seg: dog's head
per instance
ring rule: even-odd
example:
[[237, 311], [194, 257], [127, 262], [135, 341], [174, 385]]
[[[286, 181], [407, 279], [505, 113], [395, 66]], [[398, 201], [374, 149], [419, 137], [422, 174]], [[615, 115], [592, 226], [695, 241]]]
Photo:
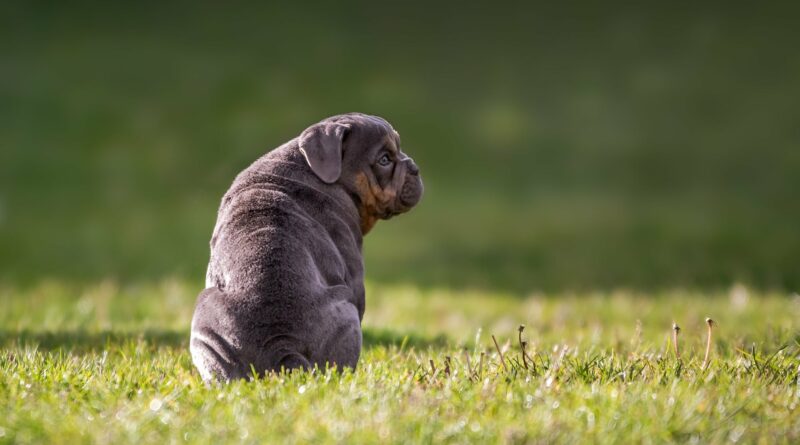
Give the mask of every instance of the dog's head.
[[401, 151], [399, 135], [387, 121], [379, 117], [356, 113], [349, 113], [328, 118], [306, 129], [299, 137], [299, 147], [312, 171], [324, 182], [330, 184], [336, 183], [341, 185], [354, 197], [360, 213], [362, 233], [366, 234], [374, 225], [378, 219], [386, 219], [409, 210], [420, 201], [423, 191], [423, 186], [418, 167], [411, 158]]

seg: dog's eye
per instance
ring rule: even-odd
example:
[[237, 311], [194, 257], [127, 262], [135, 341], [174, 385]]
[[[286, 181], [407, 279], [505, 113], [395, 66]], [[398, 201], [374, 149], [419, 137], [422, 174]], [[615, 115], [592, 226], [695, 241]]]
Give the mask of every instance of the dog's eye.
[[387, 153], [385, 154], [378, 160], [378, 164], [382, 166], [387, 166], [391, 164], [391, 160]]

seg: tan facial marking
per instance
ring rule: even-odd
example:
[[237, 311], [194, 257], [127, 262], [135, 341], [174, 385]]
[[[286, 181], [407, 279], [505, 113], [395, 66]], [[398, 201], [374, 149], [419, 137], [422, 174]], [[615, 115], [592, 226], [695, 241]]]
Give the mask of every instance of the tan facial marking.
[[380, 188], [377, 184], [372, 184], [365, 172], [357, 173], [355, 182], [357, 191], [361, 199], [361, 205], [359, 209], [361, 224], [362, 234], [367, 234], [394, 201], [397, 195], [397, 190], [396, 181], [392, 181], [385, 189]]

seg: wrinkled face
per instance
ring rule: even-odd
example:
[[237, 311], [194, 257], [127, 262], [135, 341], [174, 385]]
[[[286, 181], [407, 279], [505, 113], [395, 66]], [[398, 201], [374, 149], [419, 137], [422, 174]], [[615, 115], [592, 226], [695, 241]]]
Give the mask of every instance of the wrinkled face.
[[361, 231], [366, 234], [379, 219], [387, 219], [408, 211], [417, 204], [422, 196], [423, 187], [417, 164], [400, 149], [400, 135], [385, 121], [372, 118], [378, 122], [353, 126], [344, 141], [344, 163], [342, 183], [357, 197], [357, 203], [361, 217]]
[[362, 233], [366, 234], [379, 219], [387, 219], [409, 210], [420, 201], [424, 189], [418, 167], [411, 158], [400, 149], [400, 136], [388, 122], [381, 118], [359, 113], [350, 113], [326, 119], [307, 129], [300, 137], [299, 146], [312, 170], [325, 182], [331, 184], [340, 183], [353, 197], [360, 213]]
[[418, 167], [411, 158], [401, 150], [399, 134], [392, 128], [369, 128], [360, 136], [353, 134], [355, 141], [344, 141], [361, 145], [361, 149], [355, 148], [351, 151], [358, 157], [353, 160], [352, 189], [359, 197], [359, 207], [361, 214], [362, 232], [366, 233], [378, 219], [388, 219], [409, 210], [419, 202], [422, 196], [423, 186]]

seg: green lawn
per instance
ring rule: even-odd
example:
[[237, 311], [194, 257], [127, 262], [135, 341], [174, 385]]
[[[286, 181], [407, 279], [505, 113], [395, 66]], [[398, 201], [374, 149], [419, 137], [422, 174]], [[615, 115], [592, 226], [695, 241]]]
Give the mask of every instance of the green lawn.
[[[363, 356], [357, 371], [340, 374], [322, 371], [270, 377], [262, 380], [206, 387], [190, 363], [186, 340], [197, 284], [171, 279], [160, 283], [119, 286], [110, 281], [90, 286], [72, 286], [53, 281], [27, 288], [7, 287], [0, 289], [0, 443], [210, 443], [499, 442], [585, 442], [796, 443], [800, 438], [800, 335], [800, 296], [750, 292], [741, 287], [718, 293], [675, 291], [648, 295], [629, 292], [531, 295], [525, 298], [502, 294], [369, 284]], [[716, 320], [710, 365], [702, 369], [707, 315]], [[681, 360], [676, 359], [669, 339], [673, 320], [682, 325], [679, 341]], [[529, 358], [522, 364], [517, 329], [523, 322]], [[490, 337], [494, 334], [505, 353], [505, 370]]]

